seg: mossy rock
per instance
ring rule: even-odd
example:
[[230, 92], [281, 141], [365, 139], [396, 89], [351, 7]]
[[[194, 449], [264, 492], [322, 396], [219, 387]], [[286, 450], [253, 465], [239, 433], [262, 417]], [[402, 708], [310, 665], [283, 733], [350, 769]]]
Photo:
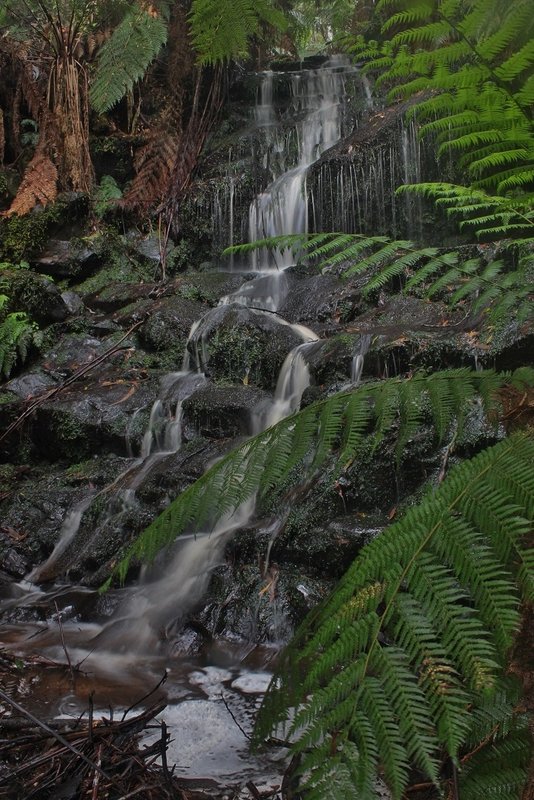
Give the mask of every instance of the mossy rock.
[[270, 390], [274, 389], [284, 360], [292, 349], [302, 342], [302, 338], [290, 326], [279, 323], [273, 316], [256, 312], [237, 304], [217, 307], [204, 316], [188, 345], [192, 364], [208, 372], [215, 381], [235, 384], [239, 383]]

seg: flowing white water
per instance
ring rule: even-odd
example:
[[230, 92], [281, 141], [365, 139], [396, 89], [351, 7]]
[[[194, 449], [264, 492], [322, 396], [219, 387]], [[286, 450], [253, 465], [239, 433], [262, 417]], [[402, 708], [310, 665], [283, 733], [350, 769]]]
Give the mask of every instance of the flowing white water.
[[355, 387], [359, 385], [362, 375], [365, 356], [369, 349], [371, 342], [371, 335], [365, 334], [360, 337], [358, 345], [355, 350], [352, 360], [351, 369], [351, 382]]
[[36, 583], [42, 580], [46, 580], [60, 558], [76, 535], [80, 527], [82, 517], [84, 513], [93, 501], [94, 491], [78, 503], [67, 513], [59, 532], [58, 540], [50, 556], [41, 564], [32, 570], [26, 579], [31, 584]]
[[[257, 196], [249, 208], [249, 241], [254, 242], [266, 238], [285, 234], [306, 233], [308, 228], [308, 201], [306, 189], [306, 177], [309, 167], [318, 160], [324, 151], [335, 144], [341, 138], [341, 122], [340, 105], [344, 92], [344, 72], [339, 69], [341, 62], [337, 60], [326, 64], [322, 69], [293, 74], [291, 86], [293, 100], [292, 111], [297, 119], [296, 126], [296, 136], [298, 147], [295, 163], [277, 176], [266, 190]], [[252, 260], [253, 269], [260, 271], [285, 268], [293, 264], [293, 255], [290, 249], [279, 249], [271, 252], [266, 249], [253, 251]], [[260, 115], [261, 120], [270, 120], [276, 116], [272, 104], [272, 73], [265, 73], [262, 81]]]
[[[120, 603], [107, 623], [73, 627], [71, 657], [99, 673], [110, 677], [131, 674], [172, 651], [173, 639], [187, 617], [202, 602], [214, 569], [223, 562], [225, 546], [235, 531], [248, 525], [254, 512], [254, 497], [232, 513], [218, 520], [210, 531], [181, 537], [157, 559], [153, 567], [146, 570], [137, 585], [122, 590]], [[279, 147], [278, 165], [285, 159], [288, 164], [251, 206], [249, 218], [251, 240], [256, 241], [264, 236], [306, 232], [308, 221], [306, 177], [309, 168], [341, 135], [339, 104], [343, 95], [343, 71], [337, 62], [328, 64], [322, 69], [296, 74], [292, 77], [293, 113], [297, 118], [294, 133], [298, 146], [296, 154], [286, 160]], [[106, 490], [113, 494], [115, 502], [103, 524], [111, 524], [111, 517], [135, 505], [135, 491], [160, 459], [181, 448], [182, 401], [208, 380], [204, 375], [208, 362], [208, 335], [223, 310], [219, 307], [209, 312], [192, 326], [183, 359], [182, 370], [169, 376], [162, 384], [160, 396], [152, 407], [139, 458]], [[258, 408], [253, 423], [253, 433], [265, 429], [297, 410], [311, 379], [305, 353], [317, 334], [303, 326], [292, 326], [305, 341], [289, 353], [281, 369], [273, 399], [267, 408]], [[221, 305], [236, 303], [249, 306], [262, 313], [278, 311], [287, 295], [287, 279], [283, 271], [292, 261], [289, 252], [279, 251], [272, 256], [260, 250], [253, 263], [260, 274], [233, 294], [221, 299]], [[257, 126], [275, 128], [278, 120], [273, 100], [274, 75], [266, 72], [261, 83], [260, 101], [255, 113]], [[72, 542], [82, 515], [92, 501], [90, 496], [66, 518], [57, 548], [58, 558]], [[359, 380], [362, 352], [353, 369], [353, 381]], [[277, 630], [286, 632], [287, 619], [280, 617]], [[54, 642], [55, 658], [62, 652], [56, 635]], [[284, 326], [290, 324], [276, 315], [269, 314]], [[191, 703], [191, 715], [198, 713]]]

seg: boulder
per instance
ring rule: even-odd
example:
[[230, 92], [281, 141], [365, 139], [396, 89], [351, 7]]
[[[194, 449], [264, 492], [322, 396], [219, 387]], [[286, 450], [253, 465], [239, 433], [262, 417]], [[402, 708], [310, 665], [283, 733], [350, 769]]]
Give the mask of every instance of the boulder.
[[31, 261], [32, 268], [39, 272], [61, 279], [83, 279], [94, 273], [103, 263], [102, 254], [88, 244], [75, 240], [48, 239], [46, 249]]
[[289, 352], [303, 341], [302, 336], [293, 328], [279, 319], [275, 314], [255, 311], [238, 304], [215, 307], [203, 317], [188, 344], [191, 366], [207, 371], [214, 380], [245, 384], [269, 390], [274, 389], [282, 365]]
[[198, 434], [211, 438], [221, 438], [246, 436], [252, 434], [254, 414], [257, 410], [269, 402], [270, 396], [266, 392], [254, 387], [242, 385], [224, 387], [220, 386], [209, 385], [193, 393], [183, 404], [185, 425], [190, 424]]

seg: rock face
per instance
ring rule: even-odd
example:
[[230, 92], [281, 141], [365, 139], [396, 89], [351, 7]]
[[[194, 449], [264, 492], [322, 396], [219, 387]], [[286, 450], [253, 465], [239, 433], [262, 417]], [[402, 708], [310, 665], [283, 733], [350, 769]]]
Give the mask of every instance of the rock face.
[[[157, 293], [147, 284], [123, 284], [102, 303], [95, 295], [82, 295], [73, 309], [75, 323], [66, 322], [40, 360], [8, 382], [0, 395], [0, 412], [5, 428], [37, 400], [33, 411], [3, 444], [7, 460], [0, 489], [3, 525], [0, 531], [0, 570], [17, 581], [41, 563], [40, 581], [51, 581], [62, 576], [94, 586], [104, 581], [122, 548], [136, 536], [211, 463], [252, 432], [272, 400], [285, 356], [298, 346], [308, 366], [310, 383], [302, 401], [308, 403], [359, 380], [376, 379], [430, 364], [436, 367], [491, 363], [496, 354], [479, 348], [441, 304], [394, 297], [375, 307], [362, 300], [357, 282], [300, 268], [289, 271], [283, 310], [290, 320], [316, 328], [323, 338], [303, 345], [302, 333], [269, 314], [233, 302], [214, 307], [213, 287], [229, 293], [236, 290], [236, 276], [204, 273], [179, 276]], [[339, 486], [328, 470], [318, 485], [304, 486], [297, 497], [283, 493], [258, 509], [258, 523], [237, 534], [227, 547], [224, 566], [216, 567], [206, 605], [194, 611], [197, 621], [214, 635], [254, 637], [258, 640], [282, 639], [315, 601], [320, 598], [366, 540], [386, 524], [388, 514], [438, 472], [441, 458], [430, 427], [408, 446], [401, 474], [389, 449], [372, 456], [364, 450]], [[74, 532], [71, 540], [54, 556], [69, 524]], [[514, 332], [498, 352], [513, 352]], [[489, 436], [480, 427], [468, 447]], [[137, 316], [140, 325], [125, 338], [124, 331]], [[192, 372], [183, 376], [183, 361]]]

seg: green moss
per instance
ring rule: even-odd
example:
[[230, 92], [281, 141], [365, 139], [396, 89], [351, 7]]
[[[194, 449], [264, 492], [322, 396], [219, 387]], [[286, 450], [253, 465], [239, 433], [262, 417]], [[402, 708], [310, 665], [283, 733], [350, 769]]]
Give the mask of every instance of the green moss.
[[106, 291], [111, 284], [122, 283], [139, 283], [153, 278], [153, 264], [150, 264], [132, 248], [127, 238], [120, 235], [114, 228], [106, 227], [90, 237], [80, 239], [82, 246], [90, 245], [93, 251], [99, 256], [106, 265], [97, 272], [73, 288], [82, 294]]
[[83, 214], [87, 209], [87, 197], [79, 195], [73, 203], [71, 198], [61, 198], [54, 204], [22, 216], [16, 214], [9, 217], [0, 218], [0, 257], [14, 262], [18, 262], [43, 250], [53, 230]]

